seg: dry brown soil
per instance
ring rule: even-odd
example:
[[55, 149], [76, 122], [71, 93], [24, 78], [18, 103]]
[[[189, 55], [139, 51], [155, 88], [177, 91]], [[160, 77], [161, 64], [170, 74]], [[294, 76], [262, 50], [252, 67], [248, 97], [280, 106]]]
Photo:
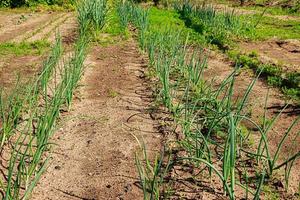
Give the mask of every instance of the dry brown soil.
[[[49, 41], [52, 45], [55, 39], [58, 30], [62, 37], [64, 46], [66, 52], [69, 51], [69, 47], [75, 40], [77, 36], [76, 30], [77, 24], [73, 13], [46, 12], [40, 13], [30, 13], [26, 12], [22, 13], [15, 13], [0, 11], [0, 42], [19, 42], [24, 41], [31, 42], [44, 39]], [[36, 73], [40, 69], [42, 62], [48, 55], [27, 55], [25, 56], [8, 55], [4, 56], [1, 56], [0, 63], [0, 88], [11, 88], [15, 83], [19, 74], [22, 81], [26, 81]]]
[[78, 91], [71, 111], [63, 116], [60, 125], [60, 129], [55, 133], [53, 141], [58, 146], [54, 146], [51, 164], [35, 189], [32, 198], [36, 200], [45, 199], [57, 200], [86, 199], [126, 199], [130, 200], [143, 198], [142, 192], [138, 187], [138, 178], [134, 156], [135, 152], [139, 150], [138, 138], [141, 143], [144, 139], [150, 152], [159, 150], [161, 137], [155, 128], [158, 124], [150, 118], [148, 109], [151, 102], [151, 91], [144, 79], [145, 62], [138, 52], [138, 48], [134, 41], [130, 40], [122, 44], [113, 44], [108, 47], [93, 46], [87, 62], [88, 66]]
[[5, 90], [13, 87], [19, 77], [21, 82], [27, 82], [34, 74], [38, 72], [38, 69], [40, 69], [40, 65], [42, 61], [42, 57], [40, 56], [20, 56], [18, 57], [11, 57], [4, 59], [3, 58], [4, 62], [0, 63], [0, 87], [5, 89], [3, 90]]
[[31, 13], [14, 13], [0, 12], [0, 42], [10, 42], [33, 41], [40, 40], [44, 39], [50, 42], [54, 42], [55, 34], [59, 29], [63, 37], [64, 37], [74, 32], [76, 27], [74, 13], [53, 12]]
[[300, 41], [298, 40], [286, 40], [280, 41], [272, 39], [267, 41], [261, 42], [245, 43], [241, 43], [240, 46], [242, 50], [246, 53], [250, 53], [254, 51], [258, 53], [262, 62], [269, 62], [281, 65], [283, 65], [284, 69], [284, 71], [291, 72], [300, 72]]

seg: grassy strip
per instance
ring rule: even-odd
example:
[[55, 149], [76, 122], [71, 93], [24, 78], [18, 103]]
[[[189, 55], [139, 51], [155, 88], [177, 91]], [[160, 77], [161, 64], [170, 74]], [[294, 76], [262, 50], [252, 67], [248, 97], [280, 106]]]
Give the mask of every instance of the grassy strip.
[[[161, 163], [165, 156], [160, 155], [152, 165], [145, 153], [143, 157], [145, 164], [137, 158], [137, 165], [144, 193], [144, 199], [155, 199], [168, 198], [168, 194], [164, 189], [162, 180], [171, 167], [178, 163], [178, 159], [183, 160], [197, 168], [210, 178], [214, 172], [223, 184], [225, 194], [231, 199], [235, 199], [236, 187], [242, 187], [246, 196], [250, 195], [255, 199], [259, 199], [262, 186], [267, 184], [276, 171], [289, 164], [293, 164], [294, 160], [299, 157], [299, 151], [292, 155], [281, 163], [279, 161], [282, 146], [298, 122], [300, 117], [295, 120], [284, 134], [274, 154], [270, 153], [268, 135], [274, 125], [283, 111], [270, 120], [263, 116], [263, 124], [259, 125], [251, 119], [248, 113], [248, 98], [259, 75], [252, 81], [244, 92], [238, 99], [234, 94], [236, 70], [228, 77], [223, 80], [219, 86], [215, 86], [214, 82], [205, 81], [203, 75], [206, 65], [206, 56], [201, 50], [190, 49], [187, 42], [182, 35], [179, 28], [162, 26], [155, 30], [148, 28], [154, 25], [148, 22], [153, 16], [147, 17], [150, 12], [135, 5], [122, 4], [129, 14], [130, 21], [139, 29], [138, 38], [141, 48], [148, 54], [150, 69], [157, 80], [157, 98], [169, 111], [182, 133], [184, 138], [176, 142], [184, 149], [183, 156], [176, 155], [177, 159], [171, 160], [164, 168]], [[252, 123], [257, 129], [260, 136], [260, 142], [257, 146], [249, 148], [250, 133], [245, 133], [243, 127], [244, 122]], [[256, 178], [249, 180], [253, 167], [241, 169], [241, 166], [246, 166], [244, 158], [250, 158], [252, 162], [256, 162]], [[238, 171], [243, 171], [243, 176], [238, 176]], [[194, 181], [198, 175], [192, 174]], [[214, 153], [214, 149], [219, 149], [218, 153]], [[289, 173], [285, 173], [287, 181]]]
[[250, 39], [255, 40], [265, 40], [276, 37], [276, 38], [281, 39], [300, 39], [300, 25], [299, 21], [293, 20], [282, 20], [267, 16], [260, 17], [262, 16], [258, 14], [254, 14], [256, 15], [246, 15], [246, 18], [252, 18], [253, 22], [259, 22], [256, 28], [255, 34], [249, 37]]
[[49, 42], [48, 42], [44, 40], [37, 40], [39, 41], [29, 42], [14, 43], [10, 42], [4, 43], [0, 43], [0, 57], [10, 55], [20, 56], [31, 55], [42, 55], [50, 46]]

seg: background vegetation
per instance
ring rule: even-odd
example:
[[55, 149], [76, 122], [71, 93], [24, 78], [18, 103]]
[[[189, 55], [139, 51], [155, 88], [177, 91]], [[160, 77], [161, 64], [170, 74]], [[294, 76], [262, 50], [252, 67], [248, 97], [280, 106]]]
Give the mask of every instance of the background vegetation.
[[57, 5], [61, 6], [67, 4], [74, 4], [75, 2], [75, 0], [0, 0], [0, 6], [3, 7], [10, 7], [12, 8], [24, 6], [35, 6], [39, 4], [52, 5]]

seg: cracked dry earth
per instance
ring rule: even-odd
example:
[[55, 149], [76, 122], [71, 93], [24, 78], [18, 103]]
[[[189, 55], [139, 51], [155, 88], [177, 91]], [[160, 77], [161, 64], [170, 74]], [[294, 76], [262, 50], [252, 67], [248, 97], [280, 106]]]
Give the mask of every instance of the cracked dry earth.
[[137, 139], [142, 140], [146, 143], [148, 152], [159, 150], [161, 137], [156, 130], [156, 122], [152, 120], [147, 110], [151, 101], [151, 91], [144, 79], [145, 62], [139, 53], [137, 45], [131, 40], [106, 47], [93, 47], [87, 59], [87, 67], [74, 101], [71, 111], [63, 116], [58, 129], [53, 138], [53, 142], [57, 144], [53, 148], [52, 158], [49, 167], [39, 182], [32, 195], [32, 200], [40, 200], [44, 199], [55, 200], [73, 200], [83, 199], [87, 200], [126, 199], [131, 200], [143, 198], [142, 190], [138, 187], [138, 175], [135, 165], [134, 154], [140, 149]]

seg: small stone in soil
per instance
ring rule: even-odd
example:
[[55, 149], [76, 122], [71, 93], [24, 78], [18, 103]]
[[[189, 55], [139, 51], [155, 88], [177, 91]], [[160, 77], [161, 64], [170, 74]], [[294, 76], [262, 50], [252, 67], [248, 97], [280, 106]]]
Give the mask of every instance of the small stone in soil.
[[56, 170], [60, 170], [61, 168], [61, 166], [56, 166], [54, 167]]
[[113, 186], [109, 185], [106, 185], [107, 188], [111, 188]]
[[130, 184], [129, 184], [125, 186], [125, 190], [124, 190], [126, 193], [132, 190], [132, 188]]

